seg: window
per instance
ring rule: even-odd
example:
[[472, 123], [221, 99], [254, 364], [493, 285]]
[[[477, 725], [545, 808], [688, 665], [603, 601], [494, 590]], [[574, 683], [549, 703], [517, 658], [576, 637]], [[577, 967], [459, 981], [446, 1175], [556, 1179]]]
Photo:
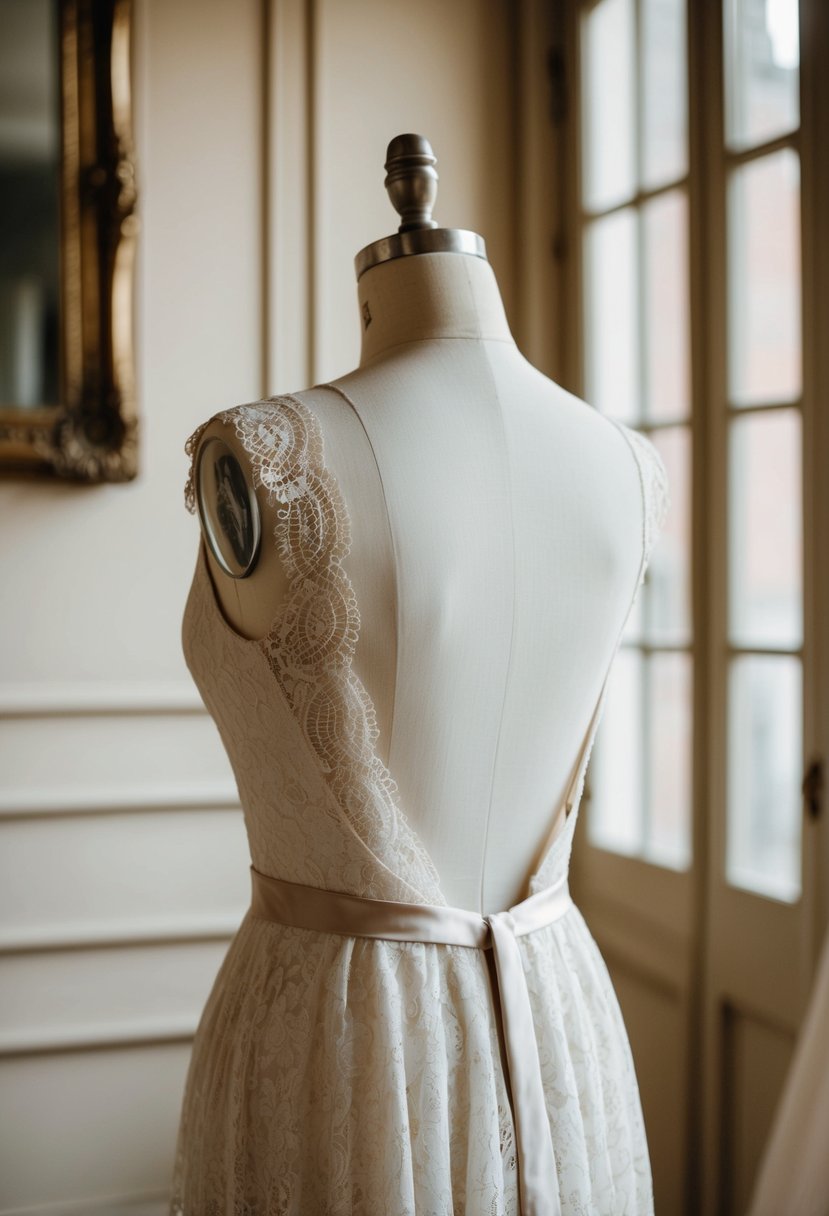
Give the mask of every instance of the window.
[[659, 449], [671, 482], [672, 508], [612, 673], [603, 722], [592, 765], [589, 834], [596, 845], [680, 869], [689, 865], [691, 843], [692, 641], [690, 562], [690, 507], [692, 443], [688, 261], [688, 152], [685, 10], [681, 0], [602, 0], [583, 10], [581, 19], [582, 209], [585, 397], [600, 410], [646, 433]]
[[792, 0], [727, 0], [724, 6], [725, 160], [726, 169], [727, 397], [725, 401], [728, 459], [728, 704], [726, 877], [730, 884], [788, 901], [798, 898], [801, 888], [799, 779], [802, 761], [802, 501], [800, 168], [798, 146], [798, 10]]
[[[686, 0], [597, 0], [579, 3], [581, 195], [579, 221], [583, 307], [583, 393], [592, 405], [649, 435], [665, 460], [673, 505], [617, 659], [590, 775], [589, 839], [599, 847], [682, 871], [691, 864], [694, 623], [692, 619], [692, 459], [711, 461], [722, 478], [724, 555], [702, 553], [705, 579], [723, 584], [724, 624], [713, 624], [709, 641], [719, 674], [706, 695], [724, 699], [725, 877], [730, 885], [788, 902], [800, 895], [803, 660], [802, 547], [802, 407], [798, 5], [795, 0], [722, 0], [724, 120], [716, 141], [704, 125], [705, 157], [719, 157], [721, 172], [692, 178], [688, 134], [688, 19]], [[688, 245], [693, 206], [721, 216], [721, 241], [701, 250], [714, 291], [723, 290], [724, 365], [721, 388], [692, 383], [692, 334], [714, 346], [708, 316], [692, 315]], [[720, 462], [696, 440], [703, 411], [720, 411], [705, 440], [726, 449]]]

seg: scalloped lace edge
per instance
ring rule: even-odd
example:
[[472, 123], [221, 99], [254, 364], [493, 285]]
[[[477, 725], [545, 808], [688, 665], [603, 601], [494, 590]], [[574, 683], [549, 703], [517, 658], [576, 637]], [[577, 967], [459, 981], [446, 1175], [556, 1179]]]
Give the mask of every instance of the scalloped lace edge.
[[[277, 510], [274, 537], [288, 583], [288, 593], [261, 643], [271, 668], [352, 830], [402, 887], [395, 898], [446, 905], [437, 868], [401, 810], [398, 785], [377, 754], [378, 726], [374, 703], [351, 665], [362, 626], [357, 600], [343, 561], [351, 549], [351, 522], [342, 491], [325, 463], [322, 428], [314, 412], [294, 395], [283, 395], [223, 410], [199, 426], [184, 444], [191, 463], [185, 489], [185, 505], [190, 513], [196, 512], [195, 457], [203, 431], [215, 418], [230, 424], [249, 457], [254, 480]], [[393, 870], [382, 858], [394, 858], [403, 873]]]

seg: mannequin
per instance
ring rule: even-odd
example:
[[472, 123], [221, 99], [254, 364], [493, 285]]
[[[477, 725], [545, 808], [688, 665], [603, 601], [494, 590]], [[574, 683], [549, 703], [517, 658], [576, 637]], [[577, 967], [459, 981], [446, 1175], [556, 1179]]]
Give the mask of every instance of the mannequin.
[[[358, 305], [363, 337], [359, 367], [336, 381], [295, 393], [321, 421], [327, 464], [342, 489], [351, 522], [352, 546], [345, 563], [359, 605], [361, 628], [353, 665], [373, 703], [379, 728], [378, 753], [397, 783], [406, 815], [434, 861], [449, 903], [487, 914], [517, 903], [542, 853], [564, 822], [560, 806], [596, 704], [639, 573], [643, 523], [642, 487], [632, 450], [616, 426], [528, 364], [513, 339], [482, 238], [433, 224], [434, 158], [421, 136], [400, 136], [389, 147], [387, 186], [403, 217], [399, 235], [382, 240], [358, 254]], [[199, 455], [211, 439], [221, 439], [237, 459], [262, 531], [258, 557], [243, 578], [230, 576], [207, 543], [208, 571], [226, 622], [246, 639], [263, 637], [288, 589], [273, 538], [276, 511], [254, 487], [249, 462], [230, 425], [215, 419], [202, 435]], [[205, 477], [198, 504], [206, 536], [211, 512], [210, 479]]]

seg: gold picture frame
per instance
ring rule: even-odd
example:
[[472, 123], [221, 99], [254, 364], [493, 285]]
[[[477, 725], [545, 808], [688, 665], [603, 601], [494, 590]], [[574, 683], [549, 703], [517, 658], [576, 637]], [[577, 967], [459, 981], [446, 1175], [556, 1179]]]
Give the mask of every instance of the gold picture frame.
[[139, 226], [134, 149], [132, 134], [131, 68], [132, 0], [58, 0], [60, 75], [60, 134], [59, 401], [24, 407], [0, 403], [0, 475], [60, 477], [84, 483], [131, 481], [138, 472], [138, 428], [135, 397], [133, 311], [135, 251]]

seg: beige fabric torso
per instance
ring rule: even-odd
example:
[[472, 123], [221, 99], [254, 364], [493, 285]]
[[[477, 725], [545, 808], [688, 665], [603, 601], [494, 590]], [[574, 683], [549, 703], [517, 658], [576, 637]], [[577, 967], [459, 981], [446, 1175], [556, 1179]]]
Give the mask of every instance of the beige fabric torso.
[[[318, 416], [326, 441], [326, 462], [344, 494], [352, 524], [352, 543], [346, 566], [360, 608], [361, 628], [353, 665], [373, 703], [379, 730], [378, 753], [399, 786], [408, 817], [435, 863], [449, 902], [484, 913], [506, 907], [519, 900], [551, 834], [562, 825], [555, 820], [639, 573], [643, 542], [642, 491], [636, 463], [620, 430], [533, 369], [510, 342], [439, 339], [407, 344], [338, 382], [296, 394]], [[212, 570], [220, 595], [229, 580]]]

